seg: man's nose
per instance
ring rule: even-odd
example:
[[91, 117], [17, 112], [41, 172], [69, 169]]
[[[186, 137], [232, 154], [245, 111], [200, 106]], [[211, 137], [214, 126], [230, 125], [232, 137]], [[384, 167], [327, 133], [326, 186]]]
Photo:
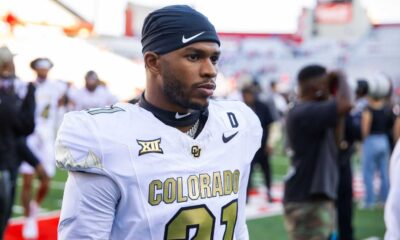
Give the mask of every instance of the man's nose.
[[218, 72], [217, 64], [216, 66], [214, 63], [210, 60], [212, 59], [206, 59], [202, 62], [201, 71], [201, 75], [210, 78], [215, 78], [217, 76]]

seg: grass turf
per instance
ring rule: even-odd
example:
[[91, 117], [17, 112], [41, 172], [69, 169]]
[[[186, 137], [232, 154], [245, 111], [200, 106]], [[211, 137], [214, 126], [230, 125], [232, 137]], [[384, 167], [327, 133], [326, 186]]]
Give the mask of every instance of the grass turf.
[[[358, 240], [366, 239], [366, 238], [374, 236], [383, 239], [384, 234], [385, 230], [385, 226], [383, 220], [383, 209], [364, 210], [356, 209], [355, 212], [355, 217], [353, 221], [354, 226], [355, 239]], [[284, 227], [284, 221], [282, 216], [275, 216], [273, 217], [263, 218], [261, 219], [251, 220], [247, 222], [249, 230], [250, 235], [250, 239], [259, 240], [287, 240], [288, 238], [287, 234]]]

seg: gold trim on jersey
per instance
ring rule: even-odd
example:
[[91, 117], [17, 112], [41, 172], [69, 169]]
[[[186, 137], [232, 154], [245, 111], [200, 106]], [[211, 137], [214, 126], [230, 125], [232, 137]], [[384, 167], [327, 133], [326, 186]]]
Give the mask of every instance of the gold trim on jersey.
[[166, 204], [187, 202], [189, 199], [193, 201], [200, 199], [211, 198], [230, 195], [238, 193], [239, 189], [240, 171], [236, 169], [233, 171], [229, 170], [213, 172], [211, 177], [209, 173], [201, 173], [197, 175], [191, 175], [187, 177], [172, 177], [168, 178], [163, 181], [159, 179], [152, 180], [149, 185], [148, 203], [153, 206], [159, 205], [162, 201]]

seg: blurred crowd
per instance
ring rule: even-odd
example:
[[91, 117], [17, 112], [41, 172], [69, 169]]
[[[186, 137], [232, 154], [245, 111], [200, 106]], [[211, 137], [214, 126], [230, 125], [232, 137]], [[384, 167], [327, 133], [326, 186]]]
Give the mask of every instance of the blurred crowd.
[[[285, 181], [285, 190], [283, 199], [286, 228], [291, 239], [354, 239], [353, 218], [353, 206], [355, 202], [353, 187], [354, 171], [361, 172], [365, 192], [363, 198], [356, 206], [361, 209], [386, 208], [385, 215], [386, 226], [393, 226], [387, 230], [386, 239], [397, 239], [399, 227], [398, 223], [399, 211], [394, 211], [396, 195], [392, 193], [391, 204], [386, 205], [391, 187], [399, 183], [390, 182], [389, 171], [395, 172], [396, 157], [389, 161], [399, 136], [400, 127], [399, 106], [393, 99], [393, 88], [392, 81], [385, 73], [377, 72], [356, 80], [354, 88], [349, 86], [347, 78], [342, 69], [328, 70], [322, 65], [307, 65], [300, 70], [296, 78], [297, 89], [289, 94], [277, 91], [275, 79], [270, 80], [268, 88], [262, 88], [255, 78], [244, 81], [239, 91], [228, 96], [228, 98], [243, 100], [259, 117], [263, 127], [263, 141], [265, 145], [257, 152], [252, 165], [259, 165], [264, 175], [267, 192], [265, 198], [273, 203], [274, 197], [271, 193], [271, 174], [270, 159], [279, 144], [283, 144], [285, 154], [290, 158], [291, 162]], [[283, 143], [277, 143], [276, 139], [281, 139]], [[354, 162], [355, 158], [360, 158], [360, 162]], [[249, 185], [249, 194], [253, 191]]]

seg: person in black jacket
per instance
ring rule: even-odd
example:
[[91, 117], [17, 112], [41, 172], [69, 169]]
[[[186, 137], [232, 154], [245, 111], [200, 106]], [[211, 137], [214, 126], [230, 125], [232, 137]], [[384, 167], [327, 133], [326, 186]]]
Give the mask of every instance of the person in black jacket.
[[349, 88], [345, 75], [338, 71], [328, 72], [325, 67], [318, 65], [308, 65], [301, 69], [297, 76], [299, 87], [299, 99], [289, 110], [286, 121], [288, 141], [293, 154], [290, 159], [291, 164], [285, 180], [284, 199], [283, 203], [284, 209], [285, 226], [290, 239], [328, 239], [334, 233], [335, 219], [335, 209], [334, 202], [337, 198], [339, 178], [338, 147], [343, 141], [344, 118], [352, 106]]
[[33, 132], [34, 128], [34, 116], [35, 102], [34, 97], [35, 87], [30, 83], [27, 88], [27, 92], [24, 99], [20, 100], [14, 90], [15, 69], [13, 61], [13, 56], [7, 47], [0, 47], [0, 239], [2, 239], [3, 234], [10, 216], [14, 198], [17, 174], [19, 165], [22, 159], [26, 160], [33, 166], [35, 166], [42, 180], [47, 178], [42, 167], [26, 146], [23, 138]]

